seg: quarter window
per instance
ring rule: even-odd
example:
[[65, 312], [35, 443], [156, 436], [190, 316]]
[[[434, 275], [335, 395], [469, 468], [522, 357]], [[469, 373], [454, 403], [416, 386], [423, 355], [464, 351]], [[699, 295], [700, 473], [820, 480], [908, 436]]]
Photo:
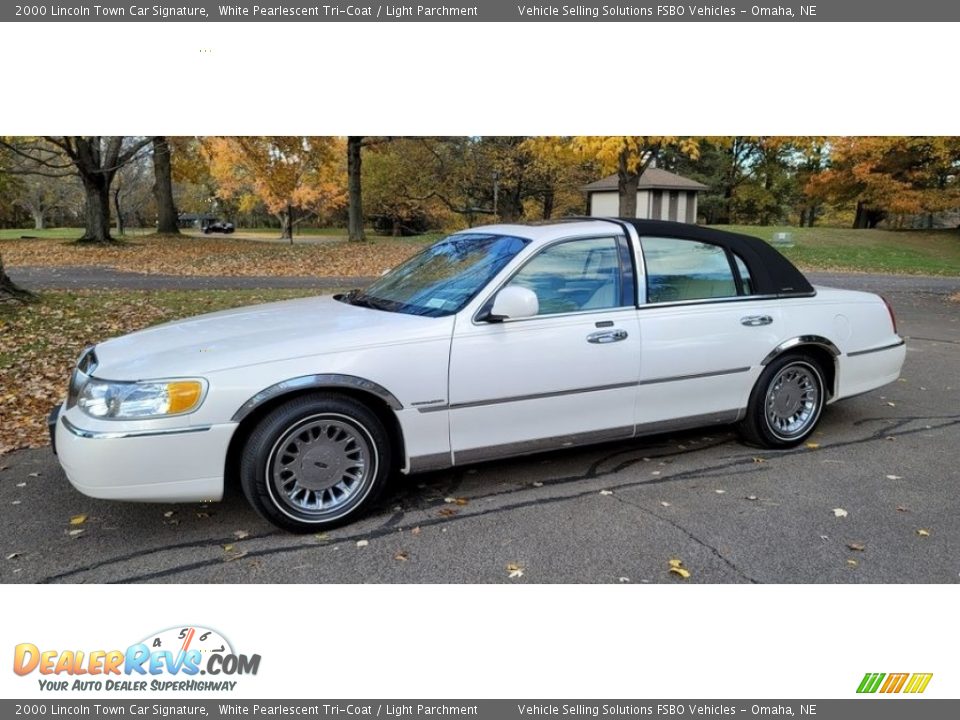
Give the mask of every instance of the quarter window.
[[734, 253], [733, 255], [741, 281], [742, 285], [743, 294], [750, 295], [754, 292], [752, 280], [747, 266], [740, 256]]
[[544, 249], [514, 275], [509, 284], [522, 286], [531, 290], [536, 294], [539, 302], [539, 315], [545, 315], [621, 307], [621, 272], [617, 241], [613, 238], [590, 239], [566, 241]]
[[695, 241], [670, 238], [643, 238], [642, 245], [647, 277], [647, 299], [649, 303], [671, 302], [731, 297], [738, 295], [736, 282], [726, 252], [722, 247]]

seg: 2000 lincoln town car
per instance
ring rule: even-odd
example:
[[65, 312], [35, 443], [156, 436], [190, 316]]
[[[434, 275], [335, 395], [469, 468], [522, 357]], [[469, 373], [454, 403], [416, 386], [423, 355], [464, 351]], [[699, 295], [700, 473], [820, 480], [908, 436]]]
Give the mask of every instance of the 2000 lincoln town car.
[[56, 451], [70, 482], [83, 493], [100, 498], [170, 502], [220, 499], [226, 483], [238, 481], [252, 506], [275, 525], [299, 532], [352, 519], [375, 498], [392, 472], [413, 473], [490, 459], [699, 426], [735, 423], [746, 441], [773, 449], [797, 445], [812, 433], [826, 404], [888, 384], [898, 377], [906, 352], [886, 301], [869, 293], [813, 287], [789, 261], [760, 239], [677, 223], [590, 218], [535, 225], [495, 225], [458, 232], [436, 243], [360, 292], [280, 302], [205, 315], [105, 341], [83, 352], [71, 377], [67, 399], [50, 416]]

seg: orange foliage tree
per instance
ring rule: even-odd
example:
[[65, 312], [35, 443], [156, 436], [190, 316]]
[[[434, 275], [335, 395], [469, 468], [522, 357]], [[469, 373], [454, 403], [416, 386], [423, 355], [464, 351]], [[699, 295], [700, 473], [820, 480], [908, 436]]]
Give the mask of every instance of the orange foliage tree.
[[639, 180], [643, 173], [665, 149], [671, 148], [688, 157], [695, 159], [700, 155], [700, 143], [703, 138], [671, 136], [577, 136], [572, 139], [572, 146], [586, 159], [596, 161], [604, 173], [616, 173], [618, 177], [619, 213], [621, 217], [635, 217]]
[[837, 204], [855, 204], [854, 228], [873, 228], [889, 214], [909, 214], [932, 213], [960, 206], [960, 137], [927, 137], [919, 136], [893, 137], [830, 137], [830, 165], [825, 171], [810, 178], [806, 190], [810, 196]]
[[209, 137], [202, 140], [203, 151], [207, 159], [210, 174], [217, 183], [219, 196], [225, 199], [236, 200], [241, 211], [251, 211], [259, 202], [281, 222], [281, 238], [292, 240], [294, 224], [311, 213], [340, 207], [346, 202], [344, 157], [345, 145], [342, 138], [294, 136], [249, 136], [245, 137]]

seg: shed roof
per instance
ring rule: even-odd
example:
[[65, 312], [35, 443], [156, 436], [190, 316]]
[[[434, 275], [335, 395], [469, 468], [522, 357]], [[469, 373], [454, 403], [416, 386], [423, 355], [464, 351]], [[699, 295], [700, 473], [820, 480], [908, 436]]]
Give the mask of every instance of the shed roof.
[[[694, 190], [699, 191], [707, 190], [708, 186], [686, 177], [655, 167], [645, 169], [639, 180], [638, 189]], [[584, 192], [618, 191], [618, 175], [614, 174], [588, 184], [580, 189]]]

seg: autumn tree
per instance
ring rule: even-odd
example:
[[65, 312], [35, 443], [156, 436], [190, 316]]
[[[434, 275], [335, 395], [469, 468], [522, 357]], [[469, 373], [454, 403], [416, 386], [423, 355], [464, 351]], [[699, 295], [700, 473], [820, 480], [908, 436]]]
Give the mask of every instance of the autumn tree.
[[85, 231], [79, 242], [104, 243], [113, 241], [110, 232], [110, 189], [117, 172], [136, 157], [152, 141], [151, 137], [132, 138], [121, 136], [47, 136], [43, 138], [4, 138], [0, 143], [11, 152], [28, 162], [32, 174], [51, 177], [64, 177], [73, 173], [79, 175], [85, 193]]
[[658, 136], [578, 136], [573, 139], [573, 145], [585, 159], [595, 160], [603, 173], [616, 173], [618, 177], [619, 213], [621, 217], [636, 217], [637, 192], [640, 178], [646, 170], [666, 148], [672, 148], [690, 157], [697, 158], [700, 151], [700, 138], [692, 137]]
[[226, 199], [237, 198], [241, 210], [251, 210], [259, 201], [280, 221], [282, 238], [292, 241], [294, 225], [308, 214], [322, 208], [342, 205], [345, 200], [343, 190], [344, 180], [341, 159], [344, 155], [342, 140], [329, 137], [274, 136], [253, 136], [249, 137], [211, 137], [204, 140], [203, 146], [209, 160], [210, 173], [218, 184], [218, 194]]
[[[0, 255], [0, 304], [20, 304], [33, 301], [35, 297], [33, 293], [17, 285], [10, 279], [5, 270], [2, 257]], [[10, 158], [5, 155], [0, 155], [0, 198], [6, 195], [6, 192], [14, 186], [13, 178], [9, 172]]]

